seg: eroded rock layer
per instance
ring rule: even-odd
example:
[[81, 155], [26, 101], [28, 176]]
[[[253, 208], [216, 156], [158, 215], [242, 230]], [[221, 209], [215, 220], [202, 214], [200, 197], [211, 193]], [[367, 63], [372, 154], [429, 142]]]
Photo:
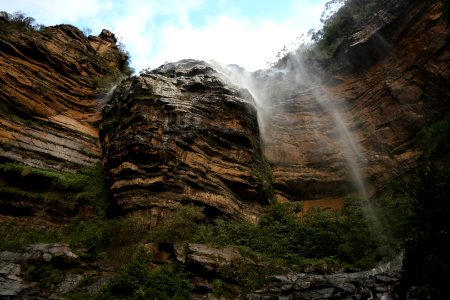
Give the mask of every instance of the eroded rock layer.
[[[103, 83], [105, 78], [117, 77], [127, 58], [116, 46], [113, 34], [105, 30], [99, 37], [88, 38], [78, 29], [69, 25], [60, 25], [36, 30], [2, 16], [0, 20], [0, 204], [3, 213], [34, 215], [49, 198], [64, 201], [64, 195], [70, 188], [64, 174], [76, 173], [82, 167], [90, 168], [99, 162], [101, 157], [97, 127], [100, 117], [97, 87]], [[47, 203], [52, 209], [70, 210], [71, 204], [57, 206]], [[66, 191], [62, 194], [56, 195], [59, 189], [58, 184], [64, 181]], [[55, 179], [61, 179], [57, 184]], [[45, 173], [48, 169], [52, 173]]]
[[216, 71], [204, 62], [188, 60], [167, 64], [157, 69], [126, 81], [116, 90], [111, 101], [104, 109], [100, 135], [111, 193], [120, 208], [129, 213], [136, 211], [144, 212], [157, 216], [173, 209], [182, 204], [196, 204], [206, 208], [209, 215], [225, 214], [234, 215], [252, 203], [267, 203], [270, 193], [270, 170], [261, 155], [256, 111], [250, 95], [224, 82]]

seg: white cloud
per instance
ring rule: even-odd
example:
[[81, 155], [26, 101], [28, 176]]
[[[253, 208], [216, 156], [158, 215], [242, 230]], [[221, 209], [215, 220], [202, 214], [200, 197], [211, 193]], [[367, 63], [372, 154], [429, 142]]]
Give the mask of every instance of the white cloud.
[[65, 22], [73, 23], [82, 18], [95, 18], [100, 11], [113, 8], [111, 0], [107, 1], [103, 0], [82, 0], [72, 1], [50, 0], [1, 0], [2, 4], [1, 9], [12, 13], [16, 11], [21, 11], [36, 19], [38, 23], [43, 23], [46, 25], [53, 25]]
[[[264, 19], [257, 19], [241, 15], [238, 8], [230, 8], [219, 16], [211, 16], [199, 27], [190, 23], [189, 14], [205, 5], [208, 0], [168, 0], [164, 1], [150, 0], [84, 0], [72, 1], [50, 0], [2, 0], [2, 9], [11, 12], [20, 10], [36, 19], [38, 23], [49, 25], [60, 23], [72, 23], [80, 28], [88, 27], [93, 29], [92, 34], [98, 34], [103, 27], [109, 29], [121, 38], [132, 57], [132, 65], [138, 70], [148, 67], [156, 67], [167, 61], [174, 61], [185, 58], [212, 59], [225, 63], [236, 63], [250, 70], [264, 68], [267, 61], [273, 61], [277, 53], [286, 45], [290, 44], [300, 35], [312, 27], [317, 26], [325, 0], [295, 2], [290, 9], [290, 15], [278, 20]], [[220, 6], [226, 7], [227, 1], [221, 0]]]
[[150, 66], [155, 67], [166, 61], [174, 61], [185, 58], [194, 58], [207, 60], [213, 59], [226, 64], [233, 63], [238, 64], [250, 70], [265, 68], [267, 62], [273, 62], [278, 52], [285, 46], [295, 41], [297, 37], [307, 32], [309, 28], [318, 26], [319, 18], [323, 7], [323, 3], [306, 6], [294, 5], [291, 15], [282, 20], [254, 19], [247, 17], [238, 17], [227, 15], [223, 15], [212, 18], [202, 27], [194, 27], [189, 24], [163, 26], [158, 37], [158, 45], [150, 60]]

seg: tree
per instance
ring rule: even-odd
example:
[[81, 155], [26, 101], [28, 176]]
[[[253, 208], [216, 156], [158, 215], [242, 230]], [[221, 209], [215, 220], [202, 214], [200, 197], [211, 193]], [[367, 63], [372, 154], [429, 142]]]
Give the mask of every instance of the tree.
[[414, 216], [411, 225], [411, 233], [409, 238], [405, 243], [402, 277], [401, 282], [403, 293], [406, 293], [409, 287], [418, 286], [417, 297], [431, 296], [431, 299], [440, 299], [450, 294], [450, 223], [447, 219], [450, 215], [450, 167], [440, 170], [434, 163], [423, 168], [406, 186], [406, 191], [412, 199]]

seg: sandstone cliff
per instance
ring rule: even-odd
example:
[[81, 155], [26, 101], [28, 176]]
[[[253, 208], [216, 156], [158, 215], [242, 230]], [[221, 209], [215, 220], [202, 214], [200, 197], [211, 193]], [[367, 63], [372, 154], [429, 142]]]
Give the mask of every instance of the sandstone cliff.
[[108, 178], [109, 187], [114, 199], [122, 210], [129, 213], [136, 210], [157, 216], [169, 210], [173, 210], [181, 204], [194, 204], [206, 207], [208, 215], [215, 216], [222, 214], [237, 215], [253, 203], [268, 203], [271, 196], [270, 181], [270, 169], [262, 156], [259, 138], [256, 110], [252, 99], [246, 91], [241, 91], [225, 82], [213, 68], [205, 63], [191, 60], [185, 60], [174, 64], [167, 64], [157, 69], [126, 81], [116, 90], [111, 101], [103, 110], [103, 122], [101, 126], [101, 138]]
[[[277, 83], [269, 83], [268, 91], [275, 90], [271, 116], [267, 119], [268, 142], [265, 146], [265, 154], [273, 167], [274, 186], [280, 196], [293, 200], [331, 198], [344, 195], [352, 191], [352, 172], [348, 161], [353, 160], [370, 193], [380, 190], [394, 178], [417, 166], [423, 150], [415, 145], [415, 137], [424, 127], [449, 112], [449, 64], [450, 60], [448, 27], [441, 17], [442, 8], [440, 1], [410, 1], [409, 5], [395, 15], [388, 13], [389, 7], [374, 14], [385, 17], [383, 22], [376, 18], [353, 36], [354, 42], [347, 48], [336, 53], [336, 59], [352, 67], [329, 73], [315, 70], [315, 76], [307, 73], [310, 68], [307, 61], [292, 59], [290, 67], [295, 70], [278, 74]], [[265, 82], [274, 75], [261, 74], [261, 81]]]
[[100, 96], [98, 87], [119, 76], [128, 57], [116, 47], [114, 35], [105, 30], [99, 37], [85, 37], [81, 31], [71, 25], [60, 25], [36, 30], [2, 16], [0, 20], [0, 204], [2, 214], [27, 215], [65, 215], [74, 209], [76, 203], [71, 194], [82, 192], [83, 186], [75, 187], [71, 186], [80, 168], [91, 168], [100, 162], [101, 155], [97, 127], [100, 117], [98, 101]]

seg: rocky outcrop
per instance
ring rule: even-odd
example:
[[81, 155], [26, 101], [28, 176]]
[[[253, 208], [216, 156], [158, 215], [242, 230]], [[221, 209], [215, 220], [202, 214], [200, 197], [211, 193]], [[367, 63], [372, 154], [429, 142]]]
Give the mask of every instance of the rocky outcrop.
[[193, 268], [200, 269], [205, 272], [217, 271], [220, 267], [228, 266], [234, 263], [245, 260], [240, 253], [237, 248], [230, 247], [226, 248], [214, 248], [205, 244], [181, 243], [173, 244], [174, 254], [178, 261], [189, 265]]
[[45, 174], [41, 171], [50, 170], [55, 176], [64, 177], [68, 174], [78, 172], [80, 168], [89, 168], [100, 162], [101, 155], [97, 127], [100, 117], [98, 101], [99, 95], [97, 88], [120, 75], [120, 70], [127, 58], [115, 45], [114, 35], [105, 31], [98, 37], [86, 38], [81, 31], [71, 25], [59, 25], [38, 30], [10, 20], [2, 15], [0, 19], [0, 199], [1, 213], [20, 215], [37, 215], [44, 205], [35, 200], [58, 192], [58, 183], [48, 181], [48, 176], [40, 180], [37, 176], [28, 176], [33, 167], [42, 170], [34, 173]]
[[115, 91], [112, 99], [103, 110], [103, 121], [100, 134], [111, 195], [123, 212], [130, 213], [137, 211], [158, 217], [168, 211], [172, 211], [181, 204], [191, 203], [205, 207], [205, 212], [210, 216], [223, 214], [230, 215], [237, 215], [247, 208], [251, 209], [252, 204], [267, 203], [270, 198], [270, 170], [262, 157], [258, 129], [256, 111], [252, 98], [248, 93], [226, 83], [213, 68], [203, 62], [191, 60], [185, 60], [175, 63], [171, 63], [137, 77], [131, 78], [121, 84]]
[[[30, 266], [43, 264], [52, 265], [56, 268], [68, 269], [68, 267], [74, 267], [80, 263], [76, 254], [72, 252], [68, 245], [60, 244], [32, 244], [27, 246], [20, 252], [16, 252], [6, 251], [0, 252], [0, 297], [4, 297], [14, 299], [39, 299], [50, 296], [41, 293], [37, 282], [30, 282], [26, 277], [30, 277], [25, 269]], [[61, 293], [67, 292], [74, 289], [84, 276], [77, 276], [73, 273], [67, 273], [64, 280], [62, 279], [55, 291]], [[50, 274], [39, 274], [43, 277], [33, 279], [45, 280], [44, 276], [48, 276]]]
[[401, 256], [395, 260], [385, 264], [371, 270], [351, 273], [340, 273], [324, 275], [320, 275], [304, 273], [294, 273], [270, 277], [274, 283], [274, 286], [264, 288], [247, 295], [245, 299], [249, 300], [272, 299], [343, 299], [397, 299], [401, 265]]

